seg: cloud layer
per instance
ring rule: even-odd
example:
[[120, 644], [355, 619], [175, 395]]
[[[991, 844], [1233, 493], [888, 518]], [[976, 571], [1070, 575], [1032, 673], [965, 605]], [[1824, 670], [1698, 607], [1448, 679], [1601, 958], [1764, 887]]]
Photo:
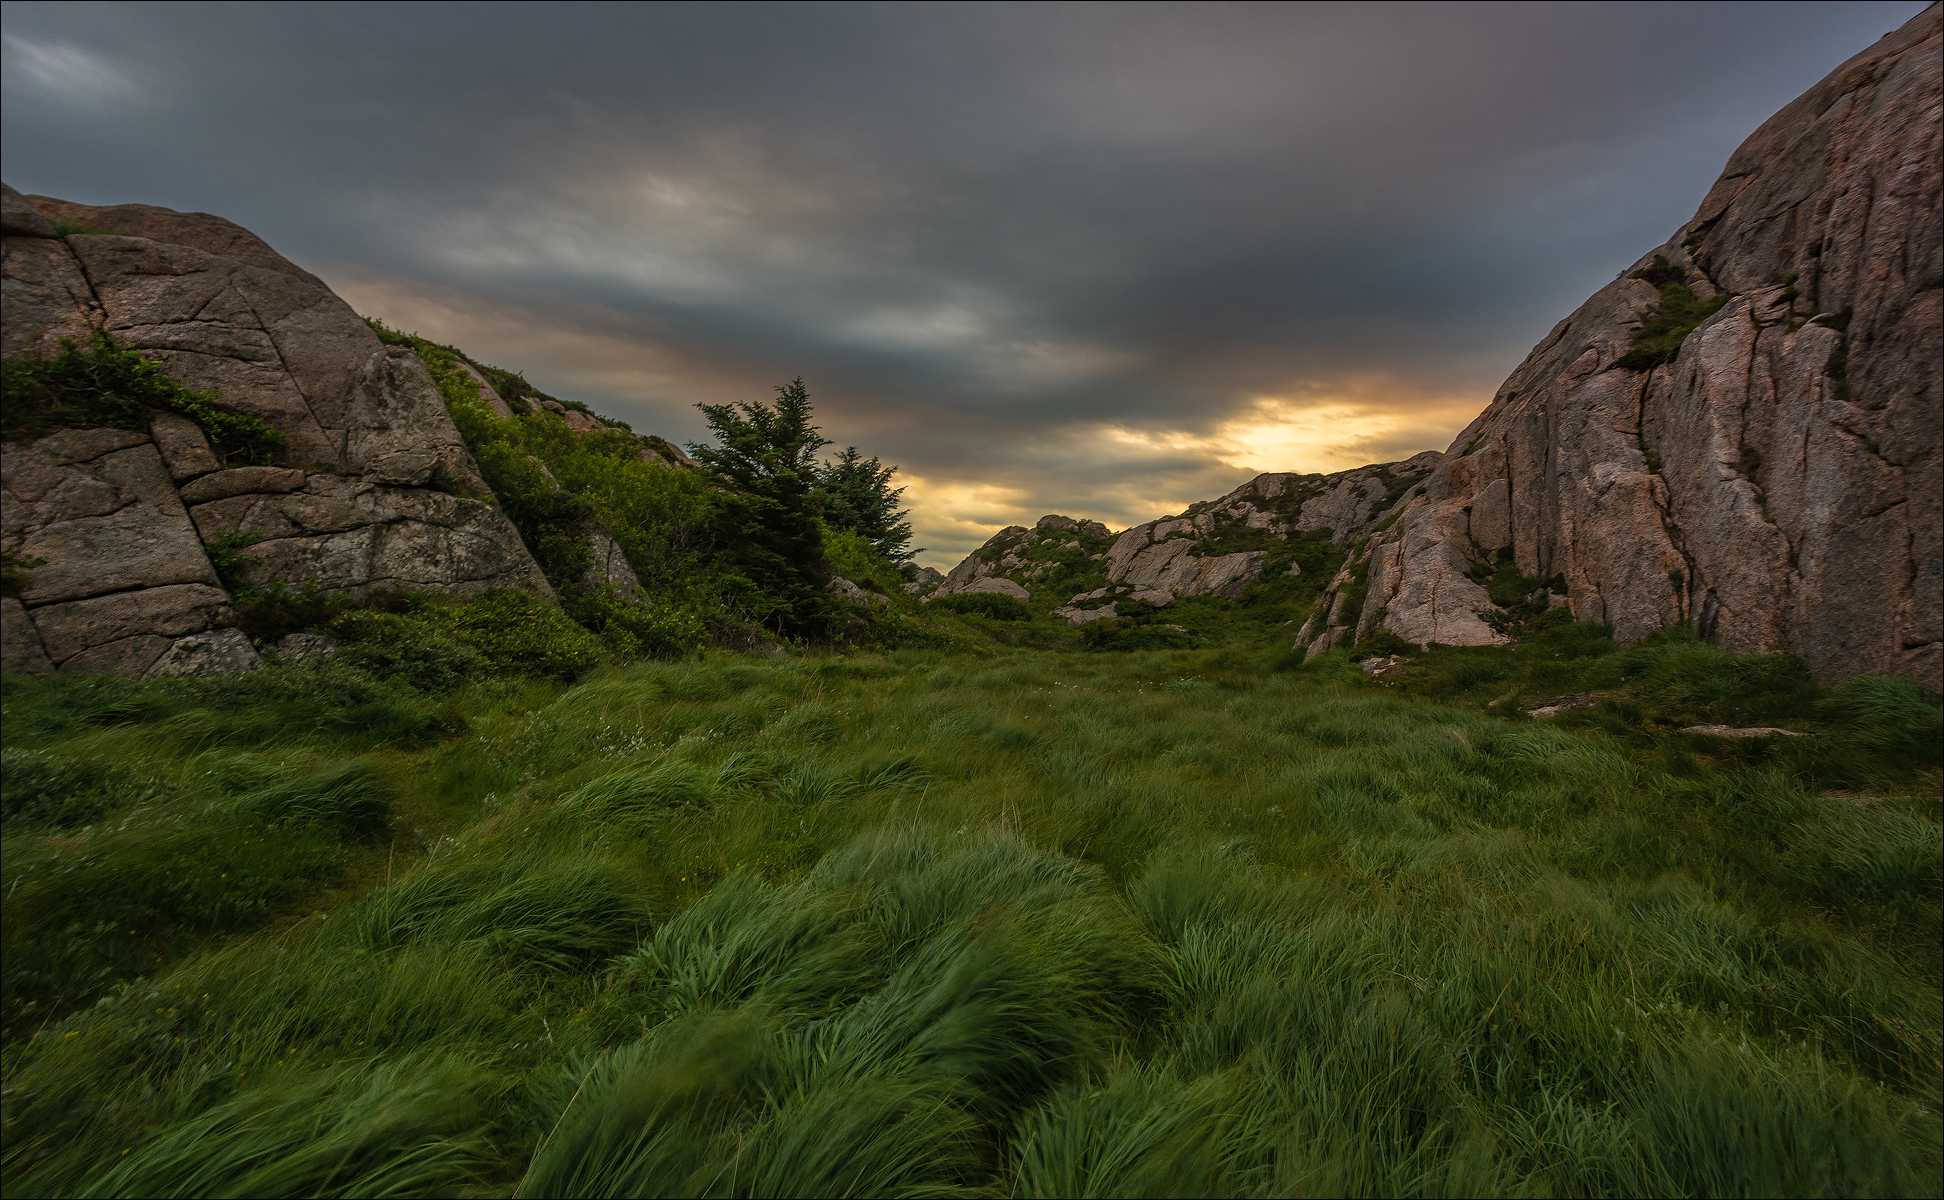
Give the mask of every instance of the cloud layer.
[[799, 373], [809, 379], [828, 436], [901, 464], [926, 560], [948, 565], [998, 527], [1057, 510], [1125, 525], [1225, 491], [1259, 469], [1331, 470], [1444, 446], [1551, 323], [1685, 219], [1734, 146], [1777, 108], [1922, 4], [938, 5], [6, 5], [3, 172], [14, 187], [92, 203], [138, 201], [228, 215], [329, 280], [360, 310], [445, 341], [650, 431], [686, 441], [703, 437], [694, 403], [759, 397]]

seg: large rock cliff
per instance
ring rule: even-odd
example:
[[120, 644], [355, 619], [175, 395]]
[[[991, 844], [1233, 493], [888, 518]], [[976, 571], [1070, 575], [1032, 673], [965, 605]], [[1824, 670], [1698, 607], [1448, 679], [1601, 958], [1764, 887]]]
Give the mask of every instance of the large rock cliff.
[[13, 561], [34, 564], [18, 597], [0, 600], [5, 669], [146, 675], [248, 667], [256, 651], [239, 632], [205, 547], [248, 540], [252, 583], [315, 581], [330, 590], [428, 589], [467, 593], [500, 586], [552, 591], [512, 525], [494, 505], [424, 363], [407, 348], [386, 346], [339, 297], [246, 230], [218, 217], [138, 205], [96, 208], [5, 189], [3, 354], [47, 359], [65, 337], [81, 342], [103, 327], [124, 347], [144, 351], [190, 389], [218, 392], [222, 408], [262, 419], [283, 435], [286, 449], [275, 466], [228, 466], [195, 423], [158, 413], [147, 430], [75, 429], [3, 444], [0, 545]]
[[[1940, 221], [1940, 8], [1934, 5], [1782, 109], [1740, 146], [1690, 222], [1557, 325], [1456, 440], [1407, 510], [1340, 576], [1335, 592], [1368, 591], [1356, 625], [1336, 627], [1324, 614], [1303, 632], [1312, 649], [1369, 637], [1381, 627], [1415, 643], [1482, 644], [1503, 640], [1503, 616], [1479, 580], [1503, 550], [1525, 578], [1558, 580], [1578, 618], [1610, 621], [1623, 642], [1685, 620], [1732, 652], [1798, 651], [1821, 679], [1881, 672], [1944, 685], [1944, 578], [1940, 578], [1940, 445], [1944, 360], [1944, 221]], [[1681, 339], [1679, 310], [1702, 314], [1725, 301]]]

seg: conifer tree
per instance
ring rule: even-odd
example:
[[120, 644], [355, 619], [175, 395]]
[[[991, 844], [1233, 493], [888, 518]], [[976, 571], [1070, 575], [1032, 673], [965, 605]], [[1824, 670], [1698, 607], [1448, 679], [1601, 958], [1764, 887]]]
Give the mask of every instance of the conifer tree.
[[826, 590], [831, 577], [817, 513], [820, 478], [815, 452], [829, 443], [811, 421], [812, 409], [802, 377], [778, 388], [774, 407], [758, 403], [698, 405], [719, 445], [690, 445], [691, 456], [731, 485], [719, 501], [712, 525], [720, 561], [740, 582], [732, 587], [734, 602], [767, 627], [790, 637], [827, 637], [838, 615], [836, 599]]
[[841, 452], [835, 461], [825, 463], [819, 476], [826, 495], [824, 518], [830, 526], [852, 530], [870, 541], [892, 564], [903, 564], [921, 551], [909, 547], [913, 529], [904, 519], [910, 511], [897, 508], [897, 503], [905, 488], [892, 488], [889, 481], [899, 468], [883, 465], [877, 457], [864, 458], [854, 445]]

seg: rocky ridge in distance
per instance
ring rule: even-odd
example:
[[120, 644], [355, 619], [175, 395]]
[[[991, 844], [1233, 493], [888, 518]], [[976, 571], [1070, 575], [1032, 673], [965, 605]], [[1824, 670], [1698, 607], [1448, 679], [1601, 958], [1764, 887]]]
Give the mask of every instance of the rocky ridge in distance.
[[1026, 601], [1078, 573], [1081, 559], [1101, 563], [1105, 584], [1066, 598], [1052, 613], [1077, 626], [1117, 616], [1116, 604], [1135, 600], [1164, 608], [1182, 599], [1208, 595], [1236, 599], [1292, 541], [1321, 537], [1341, 546], [1367, 536], [1439, 463], [1441, 455], [1430, 450], [1403, 461], [1326, 474], [1266, 473], [1216, 500], [1197, 503], [1181, 514], [1144, 523], [1114, 535], [1103, 524], [1059, 515], [1043, 516], [1032, 530], [1018, 525], [1001, 530], [944, 576], [917, 581], [908, 589], [930, 598], [990, 591]]

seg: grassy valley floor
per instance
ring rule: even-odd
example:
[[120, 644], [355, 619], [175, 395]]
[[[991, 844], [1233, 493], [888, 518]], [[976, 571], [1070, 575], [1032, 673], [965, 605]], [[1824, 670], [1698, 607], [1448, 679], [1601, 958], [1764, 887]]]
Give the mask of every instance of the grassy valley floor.
[[[1498, 650], [1433, 650], [1369, 679], [1339, 653], [1306, 665], [1238, 651], [727, 656], [600, 670], [575, 684], [512, 680], [435, 693], [328, 662], [218, 681], [5, 680], [5, 1181], [8, 1196], [621, 1195], [1918, 1195], [1940, 1190], [1940, 820], [1937, 698], [1892, 680], [1819, 691], [1785, 660], [1739, 660], [1679, 639], [1622, 652], [1600, 627], [1563, 625]], [[1681, 731], [1684, 724], [1762, 722], [1807, 735], [1731, 739]], [[1575, 707], [1540, 722], [1523, 714], [1558, 698]]]

